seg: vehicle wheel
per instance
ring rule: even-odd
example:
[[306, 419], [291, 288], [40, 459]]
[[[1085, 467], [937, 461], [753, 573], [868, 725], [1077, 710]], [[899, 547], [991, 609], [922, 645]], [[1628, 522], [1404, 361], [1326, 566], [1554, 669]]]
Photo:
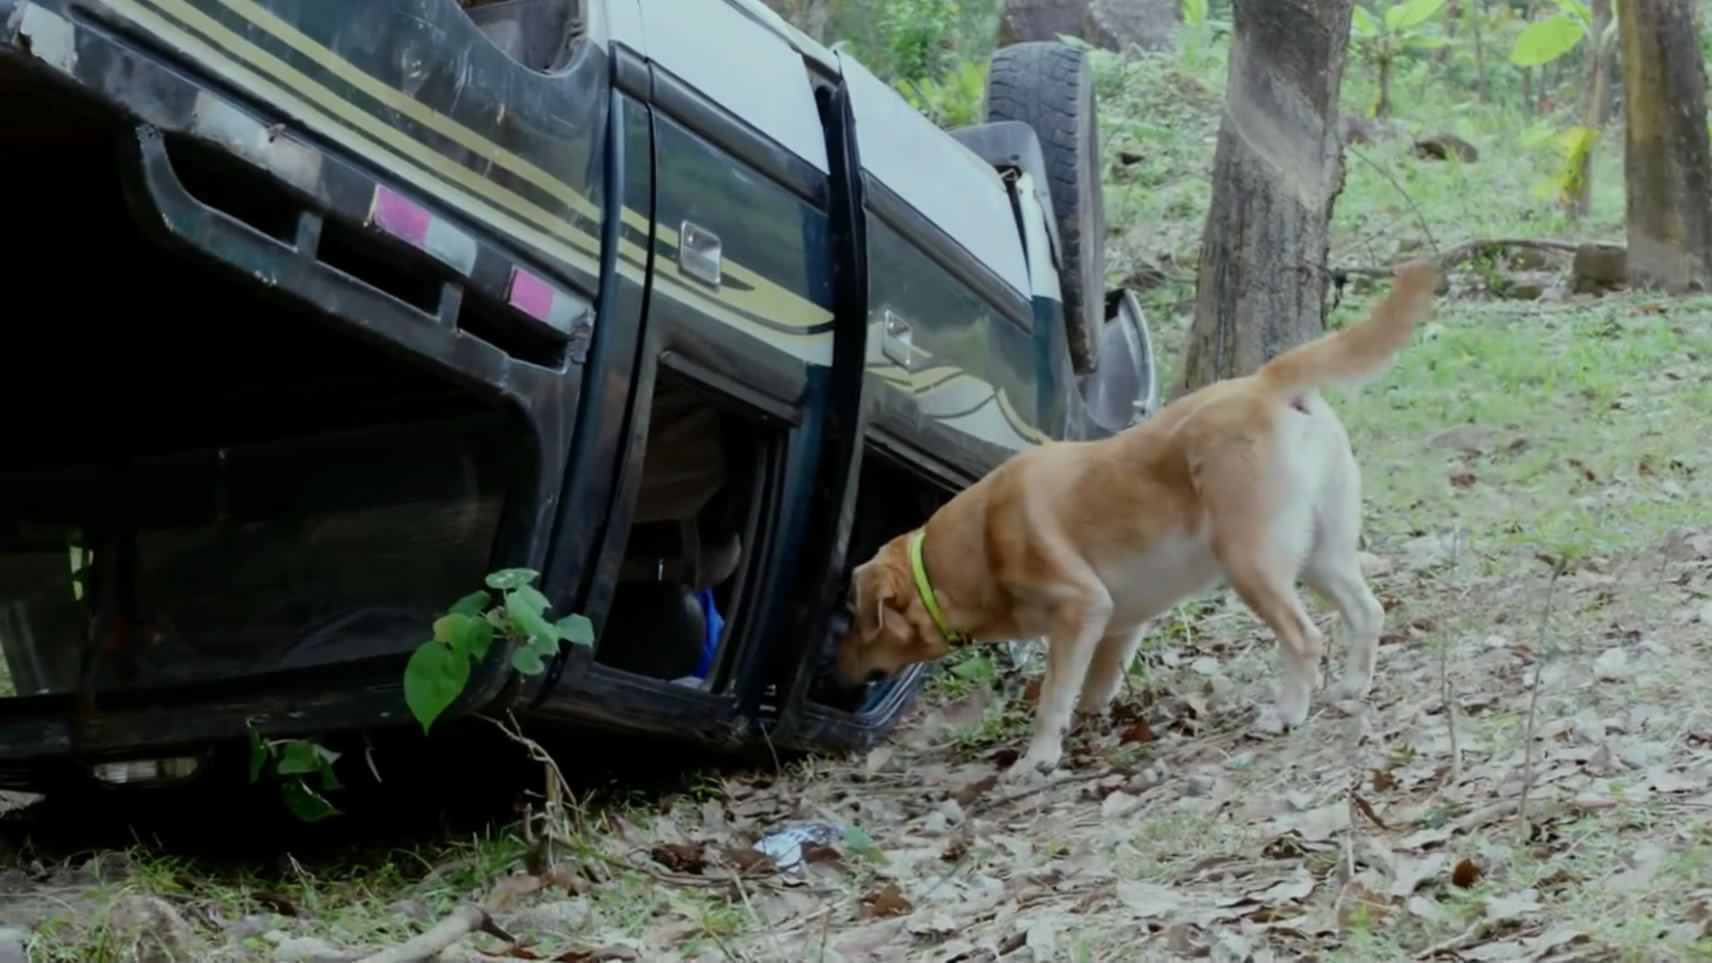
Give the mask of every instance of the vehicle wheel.
[[1022, 42], [995, 51], [990, 61], [983, 112], [986, 122], [1019, 121], [1028, 124], [1039, 138], [1048, 172], [1048, 187], [1057, 221], [1063, 269], [1061, 281], [1069, 349], [1075, 371], [1083, 375], [1097, 369], [1101, 330], [1104, 323], [1104, 224], [1100, 152], [1092, 70], [1081, 50], [1059, 42]]

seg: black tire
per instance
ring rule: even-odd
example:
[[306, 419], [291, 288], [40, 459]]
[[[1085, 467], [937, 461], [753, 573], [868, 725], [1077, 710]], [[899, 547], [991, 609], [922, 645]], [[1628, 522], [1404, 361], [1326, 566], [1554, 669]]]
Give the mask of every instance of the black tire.
[[1018, 121], [1028, 124], [1039, 138], [1048, 172], [1048, 185], [1063, 251], [1061, 284], [1070, 353], [1075, 371], [1084, 375], [1097, 369], [1100, 336], [1104, 321], [1104, 225], [1100, 151], [1093, 74], [1081, 50], [1059, 42], [1043, 41], [1018, 43], [995, 51], [990, 61], [983, 113], [987, 122]]

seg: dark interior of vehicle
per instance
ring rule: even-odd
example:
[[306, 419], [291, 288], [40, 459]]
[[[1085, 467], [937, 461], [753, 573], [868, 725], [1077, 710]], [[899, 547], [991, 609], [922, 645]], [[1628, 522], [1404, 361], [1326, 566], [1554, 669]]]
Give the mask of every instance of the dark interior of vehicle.
[[[123, 201], [112, 129], [86, 124], [56, 103], [0, 97], [0, 169], [18, 185], [11, 212], [19, 234], [8, 263], [14, 301], [7, 328], [8, 377], [1, 382], [10, 440], [0, 453], [0, 694], [62, 692], [78, 687], [87, 653], [102, 652], [89, 679], [104, 687], [184, 682], [412, 649], [448, 603], [482, 584], [509, 480], [522, 458], [518, 422], [505, 410], [227, 275], [152, 245], [141, 235]], [[222, 194], [221, 172], [186, 153], [174, 162], [188, 189], [204, 199]], [[219, 207], [241, 210], [246, 195], [227, 191]], [[337, 255], [351, 265], [366, 255], [354, 247]], [[243, 218], [265, 223], [270, 211], [242, 210]]]
[[745, 546], [753, 544], [765, 501], [766, 460], [770, 453], [761, 427], [669, 371], [661, 371], [653, 394], [641, 482], [619, 574], [619, 583], [594, 656], [599, 664], [662, 680], [714, 685], [712, 656], [730, 629], [748, 577]]
[[582, 36], [586, 27], [581, 0], [458, 0], [460, 6], [489, 41], [513, 60], [534, 70], [546, 72], [561, 66], [572, 52], [575, 40]]

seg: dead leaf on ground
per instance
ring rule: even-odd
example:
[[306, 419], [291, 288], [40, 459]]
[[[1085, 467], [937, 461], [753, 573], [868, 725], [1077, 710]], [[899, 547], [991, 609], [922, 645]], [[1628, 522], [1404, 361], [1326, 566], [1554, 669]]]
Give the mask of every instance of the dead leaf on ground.
[[1477, 477], [1473, 472], [1465, 470], [1460, 470], [1450, 474], [1449, 481], [1452, 487], [1460, 489], [1464, 489], [1471, 488], [1477, 481]]
[[1322, 842], [1330, 839], [1349, 827], [1349, 807], [1341, 800], [1310, 810], [1278, 816], [1273, 821], [1274, 830], [1281, 836], [1292, 830], [1300, 834], [1303, 839], [1309, 842]]
[[1495, 963], [1531, 963], [1564, 946], [1586, 941], [1588, 935], [1577, 927], [1567, 924], [1556, 924], [1533, 936], [1527, 938], [1503, 940], [1482, 944], [1458, 951], [1458, 955], [1465, 959]]
[[1513, 922], [1539, 912], [1542, 908], [1538, 900], [1537, 891], [1531, 888], [1487, 898], [1482, 905], [1485, 920], [1490, 923]]
[[1395, 909], [1387, 898], [1356, 881], [1352, 881], [1345, 887], [1337, 905], [1337, 922], [1339, 930], [1346, 932], [1356, 926], [1368, 927], [1380, 922]]
[[700, 874], [706, 867], [706, 857], [702, 846], [689, 843], [664, 843], [654, 847], [650, 852], [650, 857], [663, 867], [670, 871], [688, 874]]
[[776, 867], [776, 863], [771, 855], [749, 847], [728, 847], [721, 851], [722, 862], [744, 874], [768, 871]]
[[1120, 744], [1131, 744], [1151, 741], [1157, 738], [1145, 719], [1138, 719], [1123, 731], [1119, 740]]
[[1469, 858], [1464, 858], [1457, 863], [1452, 871], [1451, 882], [1456, 886], [1464, 889], [1474, 886], [1483, 875], [1483, 870]]
[[952, 798], [961, 806], [967, 808], [979, 799], [997, 784], [998, 778], [997, 774], [989, 774], [963, 786], [952, 794]]
[[1181, 903], [1176, 890], [1170, 887], [1138, 881], [1122, 880], [1116, 884], [1116, 893], [1119, 901], [1134, 914], [1143, 919], [1167, 916], [1177, 910]]
[[1403, 855], [1398, 856], [1393, 878], [1389, 891], [1391, 896], [1399, 898], [1406, 898], [1413, 894], [1423, 883], [1442, 874], [1449, 862], [1448, 854], [1437, 852], [1418, 859]]
[[888, 882], [882, 887], [862, 898], [862, 917], [867, 918], [882, 918], [906, 914], [913, 911], [914, 906], [902, 893], [896, 882]]
[[637, 961], [641, 959], [640, 955], [630, 947], [614, 944], [588, 950], [572, 950], [553, 958], [555, 963], [614, 963], [614, 961]]

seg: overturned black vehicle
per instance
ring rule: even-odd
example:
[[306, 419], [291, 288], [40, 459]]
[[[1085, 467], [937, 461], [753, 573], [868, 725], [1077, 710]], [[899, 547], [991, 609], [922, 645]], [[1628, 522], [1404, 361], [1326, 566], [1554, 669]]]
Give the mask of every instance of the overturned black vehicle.
[[1019, 447], [1115, 432], [1157, 402], [1149, 334], [1132, 294], [1105, 290], [1093, 79], [1079, 50], [1050, 42], [1001, 48], [991, 61], [983, 125], [942, 133], [854, 59], [816, 44], [753, 0], [677, 4], [619, 0], [164, 0], [0, 0], [0, 154], [12, 189], [6, 397], [13, 432], [0, 466], [0, 785], [34, 789], [69, 779], [144, 782], [186, 777], [208, 746], [408, 724], [403, 667], [447, 607], [501, 567], [532, 568], [554, 612], [587, 615], [596, 643], [564, 646], [535, 674], [517, 672], [509, 639], [488, 647], [444, 717], [507, 709], [543, 724], [624, 729], [732, 748], [855, 749], [881, 738], [908, 704], [921, 670], [851, 693], [826, 681], [826, 645], [851, 566]]

